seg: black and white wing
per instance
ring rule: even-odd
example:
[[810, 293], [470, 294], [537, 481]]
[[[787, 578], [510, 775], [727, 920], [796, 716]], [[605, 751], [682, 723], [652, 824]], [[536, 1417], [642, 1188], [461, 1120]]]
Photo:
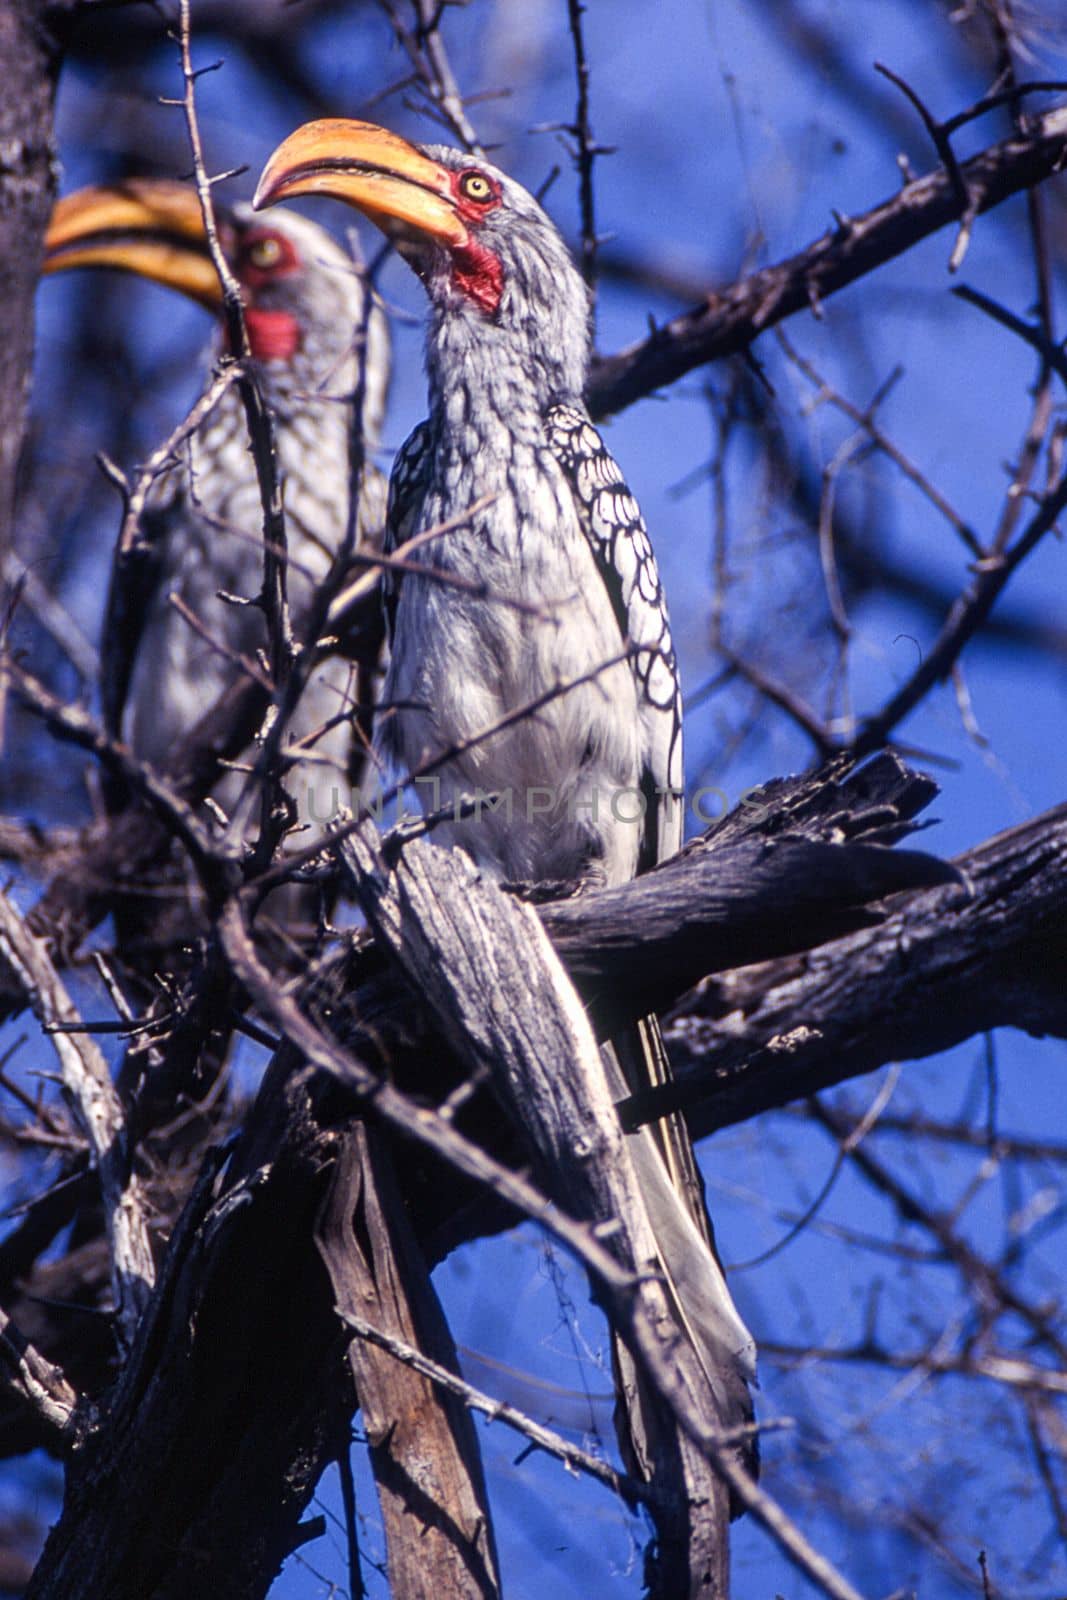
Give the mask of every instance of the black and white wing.
[[[382, 552], [386, 558], [396, 554], [414, 534], [429, 481], [432, 459], [432, 438], [430, 424], [425, 421], [416, 426], [397, 453], [390, 476], [385, 531]], [[401, 569], [384, 567], [381, 576], [381, 593], [387, 651], [392, 652], [398, 603], [404, 573]], [[390, 714], [390, 708], [379, 703], [375, 716], [375, 742], [381, 754], [391, 761], [400, 761], [401, 755], [397, 742], [399, 727], [396, 717]]]
[[562, 403], [550, 407], [545, 419], [548, 442], [575, 495], [581, 520], [612, 602], [623, 639], [635, 649], [630, 662], [638, 688], [645, 743], [646, 830], [641, 862], [642, 870], [676, 853], [682, 843], [683, 801], [682, 709], [679, 679], [665, 598], [649, 536], [638, 506], [619, 467], [585, 412], [577, 405]]
[[185, 507], [176, 472], [159, 481], [163, 485], [141, 516], [134, 541], [115, 552], [106, 601], [101, 644], [101, 698], [105, 726], [111, 738], [122, 739], [124, 715], [137, 655], [142, 643], [146, 620], [164, 574], [168, 544], [176, 523], [183, 517]]
[[[416, 426], [397, 453], [389, 481], [388, 503], [383, 554], [390, 557], [412, 537], [429, 480], [432, 455], [431, 425], [425, 421]], [[391, 645], [402, 572], [385, 568], [382, 575], [382, 589], [387, 641]]]
[[[647, 820], [639, 871], [673, 854], [681, 845], [683, 817], [682, 724], [680, 687], [665, 600], [649, 537], [639, 509], [616, 462], [581, 407], [559, 403], [545, 416], [549, 444], [572, 488], [624, 639], [634, 647], [632, 661], [645, 737]], [[643, 1129], [629, 1142], [635, 1169], [656, 1238], [661, 1270], [706, 1372], [725, 1427], [750, 1424], [753, 1412], [748, 1383], [754, 1376], [754, 1345], [734, 1306], [715, 1249], [691, 1146], [683, 1120], [678, 1115]], [[657, 1021], [651, 1016], [613, 1039], [604, 1053], [616, 1094], [664, 1082], [671, 1076]], [[650, 1442], [644, 1432], [641, 1405], [627, 1406], [624, 1451], [637, 1462], [649, 1459]], [[624, 1348], [616, 1345], [617, 1371], [624, 1388], [638, 1394], [642, 1381]], [[754, 1446], [746, 1441], [737, 1450], [750, 1470], [755, 1466]]]

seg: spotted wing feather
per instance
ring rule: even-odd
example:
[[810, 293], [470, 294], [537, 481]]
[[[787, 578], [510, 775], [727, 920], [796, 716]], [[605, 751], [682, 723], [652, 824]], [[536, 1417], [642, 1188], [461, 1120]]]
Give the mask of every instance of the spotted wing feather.
[[561, 403], [551, 407], [546, 416], [548, 442], [575, 495], [583, 528], [595, 555], [625, 641], [634, 647], [631, 665], [637, 685], [645, 743], [644, 785], [648, 806], [642, 868], [673, 855], [681, 845], [683, 816], [682, 710], [678, 672], [665, 599], [652, 546], [642, 515], [619, 467], [585, 412], [577, 405]]
[[114, 557], [105, 607], [105, 616], [101, 640], [101, 694], [105, 725], [110, 736], [119, 740], [123, 735], [123, 721], [135, 663], [144, 635], [146, 619], [164, 574], [168, 540], [176, 520], [183, 516], [184, 504], [172, 476], [165, 491], [143, 513], [135, 542]]
[[[412, 536], [429, 480], [432, 456], [431, 426], [425, 421], [415, 427], [397, 454], [390, 477], [386, 526], [383, 554], [390, 557]], [[382, 583], [383, 605], [385, 611], [387, 639], [391, 646], [402, 572], [384, 569]]]

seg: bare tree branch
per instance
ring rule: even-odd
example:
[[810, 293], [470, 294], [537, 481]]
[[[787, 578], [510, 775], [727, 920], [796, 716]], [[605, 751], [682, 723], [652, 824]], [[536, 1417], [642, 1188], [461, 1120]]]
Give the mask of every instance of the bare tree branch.
[[[374, 1324], [374, 1335], [353, 1339], [348, 1354], [370, 1452], [386, 1534], [390, 1588], [395, 1600], [414, 1600], [428, 1591], [467, 1600], [497, 1600], [500, 1590], [495, 1544], [477, 1437], [468, 1407], [456, 1399], [463, 1389], [454, 1344], [392, 1172], [389, 1141], [376, 1130], [357, 1125], [344, 1141], [318, 1231], [318, 1245], [330, 1275], [339, 1315], [349, 1326]], [[394, 1360], [397, 1349], [413, 1354], [414, 1360]]]
[[569, 26], [572, 38], [577, 84], [577, 102], [574, 124], [567, 130], [575, 141], [575, 159], [578, 170], [581, 223], [581, 261], [583, 276], [591, 290], [596, 285], [598, 236], [596, 231], [593, 168], [597, 155], [604, 153], [597, 144], [592, 133], [589, 98], [589, 70], [581, 19], [585, 9], [580, 0], [567, 0]]
[[[940, 633], [915, 671], [878, 712], [866, 718], [849, 746], [860, 758], [883, 745], [896, 726], [915, 708], [933, 685], [949, 676], [965, 646], [979, 630], [1011, 576], [1045, 536], [1054, 529], [1067, 504], [1067, 473], [1055, 480], [1038, 503], [1035, 513], [1009, 550], [992, 553], [980, 561], [968, 586], [951, 608]], [[1053, 463], [1053, 471], [1059, 473], [1058, 464]]]
[[496, 1399], [461, 1379], [444, 1367], [426, 1357], [422, 1351], [374, 1326], [358, 1315], [341, 1309], [339, 1313], [358, 1338], [369, 1341], [388, 1353], [397, 1361], [408, 1365], [431, 1380], [433, 1384], [456, 1396], [469, 1408], [482, 1414], [491, 1422], [499, 1422], [523, 1436], [533, 1446], [558, 1459], [571, 1469], [588, 1475], [628, 1500], [640, 1503], [654, 1497], [647, 1483], [617, 1471], [607, 1462], [572, 1443], [507, 1402]]
[[16, 553], [8, 551], [0, 575], [18, 595], [75, 668], [85, 684], [94, 684], [99, 681], [100, 661], [98, 653], [73, 618], [49, 590], [33, 568], [22, 562]]
[[8, 1390], [34, 1411], [57, 1445], [66, 1448], [71, 1438], [74, 1413], [78, 1396], [61, 1371], [43, 1357], [19, 1331], [5, 1313], [0, 1310], [0, 1373]]
[[918, 1371], [936, 1376], [968, 1377], [996, 1383], [1009, 1388], [1056, 1397], [1067, 1395], [1067, 1376], [1061, 1371], [994, 1350], [969, 1351], [959, 1356], [925, 1350], [890, 1350], [870, 1339], [854, 1345], [821, 1346], [809, 1343], [792, 1345], [764, 1337], [760, 1342], [761, 1355], [786, 1367], [802, 1368], [813, 1362], [823, 1362], [878, 1366], [911, 1373]]
[[416, 22], [413, 30], [402, 19], [399, 0], [379, 0], [399, 42], [409, 57], [419, 85], [440, 120], [464, 148], [474, 153], [483, 153], [475, 131], [466, 114], [463, 99], [440, 34], [440, 20], [446, 6], [438, 0], [411, 0]]
[[[586, 396], [593, 416], [598, 418], [620, 410], [709, 361], [746, 349], [761, 333], [792, 314], [818, 304], [830, 294], [869, 273], [963, 215], [964, 205], [948, 174], [942, 169], [906, 184], [896, 196], [858, 217], [845, 219], [838, 228], [787, 260], [749, 275], [719, 293], [709, 293], [707, 304], [671, 320], [640, 343], [594, 362]], [[962, 164], [960, 170], [976, 214], [980, 216], [1014, 194], [1041, 183], [1061, 169], [1067, 150], [1067, 108], [1060, 107], [1035, 119], [1030, 134], [1002, 141]]]
[[689, 1106], [694, 1132], [705, 1133], [896, 1060], [921, 1058], [1000, 1024], [1067, 1037], [1063, 979], [1067, 954], [1062, 935], [1062, 906], [1067, 887], [1067, 807], [1059, 807], [992, 839], [955, 860], [968, 887], [921, 890], [888, 904], [883, 923], [826, 945], [806, 957], [765, 963], [710, 980], [684, 1005], [667, 1035], [678, 1072], [669, 1092], [658, 1090], [629, 1107], [629, 1115], [648, 1115], [678, 1104]]
[[[738, 1500], [765, 1528], [793, 1565], [834, 1600], [858, 1600], [857, 1592], [812, 1545], [772, 1498], [747, 1475], [717, 1424], [691, 1347], [681, 1338], [659, 1282], [633, 1278], [632, 1263], [652, 1258], [651, 1245], [641, 1237], [643, 1206], [606, 1097], [606, 1081], [588, 1024], [531, 911], [509, 901], [457, 852], [440, 852], [416, 840], [393, 868], [387, 867], [365, 828], [345, 845], [362, 901], [378, 934], [429, 1003], [454, 1047], [489, 1074], [565, 1203], [596, 1222], [592, 1236], [609, 1238], [611, 1251], [625, 1266], [629, 1282], [620, 1294], [616, 1270], [604, 1281], [587, 1250], [581, 1257], [598, 1275], [615, 1322], [634, 1349], [680, 1428]], [[720, 1565], [704, 1542], [713, 1529], [682, 1535], [702, 1552], [714, 1594]], [[660, 1537], [679, 1537], [676, 1522], [657, 1516]], [[686, 1487], [700, 1482], [691, 1456], [684, 1466]], [[687, 1572], [690, 1554], [686, 1548], [680, 1569]], [[698, 1506], [678, 1509], [696, 1518]]]
[[112, 1258], [113, 1284], [119, 1342], [128, 1351], [155, 1281], [155, 1266], [148, 1233], [143, 1189], [131, 1166], [124, 1112], [114, 1088], [107, 1063], [92, 1040], [82, 1033], [63, 1031], [64, 1026], [81, 1024], [81, 1019], [63, 987], [41, 942], [32, 937], [7, 897], [0, 892], [0, 952], [22, 983], [37, 1018], [50, 1032], [62, 1072], [64, 1085], [99, 1172]]

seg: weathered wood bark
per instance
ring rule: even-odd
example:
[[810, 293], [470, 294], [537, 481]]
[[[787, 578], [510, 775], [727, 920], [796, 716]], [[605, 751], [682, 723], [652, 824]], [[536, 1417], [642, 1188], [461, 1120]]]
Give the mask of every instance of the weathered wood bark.
[[[664, 1008], [706, 973], [814, 945], [871, 921], [867, 905], [896, 890], [954, 878], [954, 872], [927, 855], [885, 848], [910, 832], [912, 819], [937, 794], [936, 786], [886, 756], [853, 773], [843, 761], [821, 773], [765, 785], [673, 861], [629, 885], [543, 906], [540, 915], [574, 978], [593, 1007], [602, 1036], [612, 1033], [612, 1019]], [[139, 879], [148, 861], [170, 846], [165, 825], [154, 814], [140, 808], [91, 826], [79, 843], [65, 846], [48, 887], [28, 918], [35, 934], [49, 940], [62, 960]], [[221, 702], [196, 731], [170, 777], [177, 793], [191, 802], [204, 793], [256, 710], [258, 690], [241, 687], [235, 706]], [[0, 974], [0, 1017], [21, 1007], [21, 987]]]
[[34, 301], [45, 230], [55, 190], [55, 152], [53, 136], [53, 111], [58, 54], [48, 28], [48, 7], [34, 0], [0, 0], [0, 57], [4, 70], [4, 91], [0, 98], [0, 571], [11, 542], [17, 471], [22, 444], [33, 347]]
[[623, 1019], [664, 1009], [706, 974], [812, 946], [882, 919], [877, 904], [893, 892], [959, 881], [958, 869], [921, 852], [889, 848], [921, 826], [915, 820], [939, 792], [932, 780], [914, 773], [886, 754], [857, 769], [846, 761], [833, 761], [818, 773], [773, 781], [749, 793], [734, 810], [662, 866], [627, 885], [541, 907], [545, 927], [605, 1036]]
[[[928, 857], [885, 849], [935, 791], [887, 755], [844, 778], [824, 775], [768, 785], [711, 832], [707, 840], [641, 883], [540, 907], [539, 914], [604, 1036], [627, 1015], [674, 1004], [694, 975], [741, 964], [728, 980], [702, 981], [672, 1029], [670, 1041], [696, 1132], [810, 1092], [819, 1063], [842, 1074], [865, 1071], [906, 1051], [926, 1055], [998, 1023], [1066, 1035], [1055, 918], [1067, 892], [1067, 853], [1062, 809], [1040, 817], [959, 858], [958, 869], [982, 887], [970, 900], [957, 889], [923, 890], [922, 883], [945, 869]], [[416, 1092], [447, 1093], [448, 1054], [428, 1040], [428, 1026], [372, 947], [339, 954], [333, 968], [331, 1004], [339, 1027], [359, 1050], [387, 1050], [397, 1081]], [[479, 1204], [470, 1182], [420, 1158], [405, 1175], [405, 1190], [433, 1256], [487, 1227], [504, 1226], [512, 1213], [500, 1203]], [[0, 1252], [0, 1293], [19, 1322], [30, 1312], [13, 1298], [35, 1258], [92, 1192], [88, 1177], [39, 1201]], [[834, 993], [834, 1026], [801, 1048], [795, 1029], [809, 1017], [814, 995], [803, 975]], [[33, 1310], [33, 1338], [57, 1361], [70, 1356], [69, 1323], [57, 1324], [49, 1337], [47, 1308]], [[470, 1121], [475, 1107], [464, 1111], [465, 1126], [493, 1148], [506, 1150], [499, 1116]], [[869, 934], [827, 943], [809, 961], [770, 963], [774, 956], [873, 924]], [[898, 887], [911, 876], [921, 887], [891, 904], [892, 923], [862, 898]], [[764, 1058], [764, 1070], [746, 1069], [746, 1058], [777, 1034], [791, 1034], [792, 1049]], [[749, 1029], [737, 1035], [714, 1025], [725, 1011], [750, 1013]], [[925, 996], [936, 979], [939, 1004], [909, 1004], [909, 990]], [[952, 964], [953, 941], [965, 938], [971, 959]], [[95, 1302], [96, 1277], [80, 1296], [72, 1279], [69, 1298]], [[904, 928], [910, 949], [906, 965], [893, 952]], [[858, 949], [868, 990], [855, 981]], [[702, 1070], [714, 1055], [724, 1071]]]
[[[700, 1135], [872, 1070], [891, 1060], [912, 1060], [934, 1054], [988, 1029], [1010, 1025], [1036, 1035], [1067, 1036], [1067, 806], [1061, 806], [991, 839], [956, 859], [966, 885], [915, 892], [889, 902], [882, 923], [799, 956], [732, 971], [706, 983], [681, 1007], [669, 1035], [678, 1076], [666, 1100], [688, 1106], [691, 1124]], [[628, 1107], [633, 1116], [652, 1109], [647, 1103]]]
[[342, 847], [363, 906], [379, 941], [391, 952], [415, 993], [421, 994], [456, 1053], [475, 1077], [490, 1080], [549, 1195], [570, 1215], [603, 1229], [609, 1250], [633, 1278], [627, 1297], [602, 1282], [598, 1287], [614, 1326], [643, 1370], [651, 1391], [644, 1397], [652, 1486], [662, 1497], [650, 1507], [658, 1536], [649, 1593], [661, 1600], [725, 1600], [729, 1590], [729, 1490], [722, 1470], [729, 1450], [706, 1447], [720, 1426], [716, 1402], [694, 1349], [682, 1332], [659, 1275], [649, 1275], [649, 1265], [660, 1257], [626, 1140], [622, 1139], [598, 1046], [577, 998], [532, 910], [507, 897], [458, 852], [441, 852], [426, 841], [414, 840], [388, 865], [371, 829], [361, 829]]
[[[313, 1225], [352, 1105], [339, 1091], [301, 1073], [298, 1054], [285, 1046], [272, 1069], [260, 1104], [219, 1188], [177, 1233], [154, 1317], [97, 1434], [72, 1463], [67, 1508], [44, 1558], [33, 1594], [166, 1595], [163, 1565], [178, 1585], [208, 1549], [213, 1577], [224, 1592], [252, 1596], [297, 1537], [300, 1511], [353, 1406], [327, 1274], [308, 1255]], [[849, 1071], [898, 1055], [903, 1031], [938, 1049], [948, 1033], [997, 1019], [1067, 1029], [1063, 1006], [1062, 906], [1067, 876], [1067, 807], [960, 858], [976, 893], [957, 882], [907, 892], [889, 906], [890, 917], [822, 947], [801, 963], [769, 964], [700, 988], [689, 1009], [703, 1004], [714, 1017], [743, 1002], [758, 1023], [764, 994], [770, 1036], [814, 1017], [823, 1037], [809, 1060], [802, 1036], [745, 1080], [740, 1062], [727, 1063], [754, 1107], [804, 1093], [842, 1050]], [[811, 779], [776, 785], [676, 865], [677, 914], [725, 960], [732, 902], [743, 930], [737, 949], [758, 950], [759, 929], [776, 947], [838, 917], [870, 922], [873, 911], [834, 905], [830, 893], [801, 895], [802, 846], [840, 853], [837, 883], [851, 894], [874, 868], [884, 884], [885, 842], [901, 835], [930, 786], [918, 791], [888, 756], [852, 779]], [[417, 1022], [409, 991], [383, 972], [381, 952], [356, 950], [339, 960], [328, 980], [331, 1027], [352, 1029], [338, 1002], [357, 980], [362, 1023], [391, 1051], [402, 1082], [426, 1052], [425, 1021]], [[586, 991], [601, 1007], [618, 971], [632, 972], [643, 923], [594, 895], [540, 908], [540, 918], [581, 971]], [[403, 1176], [405, 1194], [433, 1193], [434, 1216], [424, 1207], [419, 1226], [440, 1236], [443, 1211], [471, 1198], [444, 1167], [421, 1156]], [[716, 901], [714, 859], [720, 849], [724, 860], [750, 861], [759, 915], [748, 919], [739, 884]], [[666, 978], [675, 932], [655, 922], [644, 958]], [[502, 1205], [458, 1213], [452, 1235], [499, 1225], [510, 1213]], [[705, 1081], [696, 1119], [714, 1116], [716, 1088]], [[226, 1562], [244, 1539], [252, 1555], [237, 1574]], [[863, 865], [850, 887], [842, 866], [851, 850]], [[775, 860], [788, 867], [775, 919]], [[442, 1050], [423, 1088], [442, 1090]], [[515, 977], [524, 1014], [530, 989], [520, 964]], [[928, 857], [906, 864], [900, 870], [930, 877]], [[84, 1587], [77, 1586], [87, 1550], [98, 1550]], [[702, 1021], [716, 1047], [727, 1049], [727, 1036]], [[160, 1550], [162, 1520], [173, 1530], [173, 1546]], [[33, 1333], [47, 1356], [46, 1320]], [[537, 1147], [552, 1151], [550, 1134], [537, 1130]], [[910, 1020], [901, 1015], [913, 988], [917, 998]], [[500, 1149], [502, 1120], [486, 1130]], [[643, 992], [628, 1000], [636, 1012], [648, 1004]], [[783, 903], [799, 918], [785, 930]], [[479, 966], [482, 999], [492, 990]], [[506, 1007], [493, 1026], [511, 1026]], [[687, 874], [699, 888], [686, 897]]]
[[[418, 1600], [431, 1595], [457, 1600], [493, 1600], [500, 1592], [488, 1501], [473, 1418], [463, 1403], [382, 1349], [359, 1337], [351, 1339], [348, 1355], [370, 1451], [386, 1535], [389, 1584], [392, 1600]], [[354, 1314], [459, 1375], [455, 1347], [396, 1185], [387, 1144], [374, 1130], [358, 1125], [346, 1139], [319, 1229], [319, 1243], [340, 1312]]]
[[324, 1467], [347, 1443], [354, 1393], [344, 1357], [347, 1337], [336, 1315], [329, 1279], [314, 1244], [314, 1230], [344, 1123], [332, 1124], [337, 1101], [315, 1095], [291, 1053], [282, 1053], [223, 1175], [217, 1154], [210, 1162], [172, 1238], [163, 1277], [128, 1366], [69, 1462], [65, 1503], [26, 1594], [36, 1600], [169, 1600], [209, 1593], [260, 1600], [287, 1554], [308, 1536], [299, 1519]]

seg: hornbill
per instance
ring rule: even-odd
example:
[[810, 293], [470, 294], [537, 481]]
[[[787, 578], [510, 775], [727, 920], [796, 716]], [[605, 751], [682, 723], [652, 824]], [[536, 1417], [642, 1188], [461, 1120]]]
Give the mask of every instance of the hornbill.
[[[372, 124], [331, 118], [301, 127], [277, 148], [260, 178], [255, 207], [300, 195], [327, 194], [350, 203], [379, 225], [420, 278], [430, 301], [426, 354], [430, 413], [404, 444], [392, 473], [387, 539], [393, 546], [422, 535], [400, 580], [387, 589], [392, 648], [376, 734], [386, 754], [412, 773], [433, 762], [441, 783], [433, 803], [448, 806], [465, 794], [492, 795], [496, 803], [450, 825], [451, 838], [498, 880], [617, 884], [678, 851], [682, 840], [682, 739], [679, 682], [664, 596], [648, 535], [634, 496], [582, 404], [590, 343], [590, 297], [559, 233], [530, 193], [486, 161], [443, 146], [417, 146]], [[698, 1352], [721, 1427], [750, 1423], [754, 1344], [733, 1304], [715, 1251], [687, 1132], [676, 1120], [634, 1134], [630, 1144], [660, 1256], [652, 1265], [670, 1284], [677, 1318]], [[606, 1054], [619, 1094], [667, 1071], [659, 1028], [648, 1018], [638, 1040], [616, 1041]], [[617, 1346], [628, 1454], [646, 1474], [656, 1425], [639, 1375]]]
[[[231, 384], [150, 488], [134, 554], [113, 576], [104, 633], [104, 711], [109, 730], [127, 740], [136, 755], [166, 771], [174, 752], [246, 667], [261, 663], [268, 641], [264, 612], [248, 602], [261, 593], [264, 570], [261, 496], [241, 399]], [[358, 265], [314, 222], [285, 211], [264, 222], [245, 204], [217, 208], [220, 243], [241, 289], [251, 360], [261, 393], [274, 417], [278, 472], [285, 508], [288, 596], [295, 642], [305, 644], [315, 593], [347, 538], [352, 462], [368, 458], [355, 532], [359, 541], [383, 519], [384, 505], [369, 458], [377, 444], [390, 372], [387, 326]], [[221, 316], [224, 301], [194, 190], [162, 179], [134, 179], [81, 190], [59, 199], [46, 237], [45, 272], [96, 265], [130, 271], [180, 291]], [[294, 843], [302, 848], [334, 808], [331, 797], [348, 782], [352, 747], [353, 671], [337, 657], [316, 667], [292, 715], [285, 737], [291, 746], [306, 741], [286, 780], [301, 824]], [[236, 804], [243, 784], [233, 773], [214, 792], [227, 811]], [[350, 450], [355, 427], [362, 429], [362, 451]]]

